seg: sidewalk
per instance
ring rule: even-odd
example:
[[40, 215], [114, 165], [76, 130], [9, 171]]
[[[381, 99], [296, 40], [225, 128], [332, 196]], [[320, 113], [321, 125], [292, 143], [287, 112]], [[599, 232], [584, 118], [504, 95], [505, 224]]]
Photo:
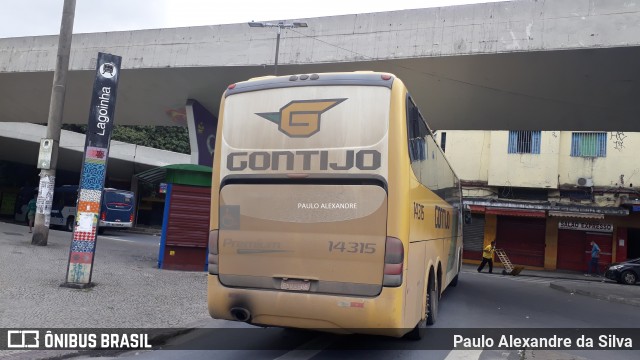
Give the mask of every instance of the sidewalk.
[[126, 234], [98, 236], [92, 279], [96, 286], [89, 289], [79, 290], [60, 287], [65, 278], [71, 237], [71, 233], [55, 230], [49, 232], [48, 247], [31, 246], [31, 237], [26, 226], [0, 221], [0, 328], [74, 328], [169, 328], [186, 327], [195, 321], [209, 318], [206, 300], [206, 273], [161, 270], [156, 268], [157, 262], [159, 237], [149, 237], [141, 241], [128, 241], [120, 238]]
[[[551, 281], [549, 286], [553, 289], [573, 294], [583, 295], [602, 300], [636, 306], [640, 306], [640, 285], [625, 285], [619, 284], [602, 276], [596, 277], [586, 276], [582, 273], [569, 271], [555, 271], [533, 270], [524, 269], [517, 277], [528, 277], [547, 278]], [[463, 264], [462, 269], [465, 271], [476, 271], [478, 265], [468, 264]], [[503, 268], [501, 267], [494, 267], [494, 273], [500, 274]], [[510, 275], [499, 275], [502, 276], [512, 276]]]

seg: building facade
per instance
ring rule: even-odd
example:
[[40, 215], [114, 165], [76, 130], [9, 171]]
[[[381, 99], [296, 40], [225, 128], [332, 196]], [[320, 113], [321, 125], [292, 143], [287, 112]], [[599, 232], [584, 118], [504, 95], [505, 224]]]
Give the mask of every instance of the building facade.
[[513, 263], [536, 269], [585, 271], [590, 257], [590, 242], [595, 241], [601, 249], [600, 271], [609, 263], [640, 257], [640, 139], [640, 133], [615, 132], [528, 131], [442, 131], [436, 132], [435, 137], [462, 182], [465, 203], [471, 210], [473, 222], [465, 227], [464, 256], [468, 263], [480, 261], [482, 247], [495, 239], [498, 248], [504, 248]]

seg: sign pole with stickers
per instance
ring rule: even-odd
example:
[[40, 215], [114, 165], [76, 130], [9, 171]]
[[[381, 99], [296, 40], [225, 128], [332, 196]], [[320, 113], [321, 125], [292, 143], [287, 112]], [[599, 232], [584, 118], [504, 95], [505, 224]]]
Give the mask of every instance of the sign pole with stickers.
[[85, 288], [93, 286], [91, 281], [100, 211], [106, 173], [110, 139], [112, 132], [117, 94], [117, 88], [120, 71], [121, 57], [99, 52], [97, 61], [96, 74], [93, 90], [85, 144], [85, 149], [80, 180], [77, 208], [65, 282], [61, 286], [76, 288]]

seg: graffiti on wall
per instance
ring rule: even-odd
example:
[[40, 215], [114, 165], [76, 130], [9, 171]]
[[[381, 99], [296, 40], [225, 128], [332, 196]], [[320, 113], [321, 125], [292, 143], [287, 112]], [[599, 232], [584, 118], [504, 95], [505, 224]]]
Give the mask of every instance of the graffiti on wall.
[[613, 141], [614, 149], [621, 151], [624, 149], [624, 140], [628, 137], [623, 133], [625, 132], [611, 132], [610, 139], [611, 140]]

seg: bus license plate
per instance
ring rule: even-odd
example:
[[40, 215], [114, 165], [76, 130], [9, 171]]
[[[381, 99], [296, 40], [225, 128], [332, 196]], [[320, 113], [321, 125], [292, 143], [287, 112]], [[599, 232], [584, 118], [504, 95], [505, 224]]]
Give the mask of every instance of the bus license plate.
[[310, 289], [310, 282], [308, 281], [289, 279], [282, 279], [281, 284], [281, 289], [283, 290], [304, 291], [309, 291]]

